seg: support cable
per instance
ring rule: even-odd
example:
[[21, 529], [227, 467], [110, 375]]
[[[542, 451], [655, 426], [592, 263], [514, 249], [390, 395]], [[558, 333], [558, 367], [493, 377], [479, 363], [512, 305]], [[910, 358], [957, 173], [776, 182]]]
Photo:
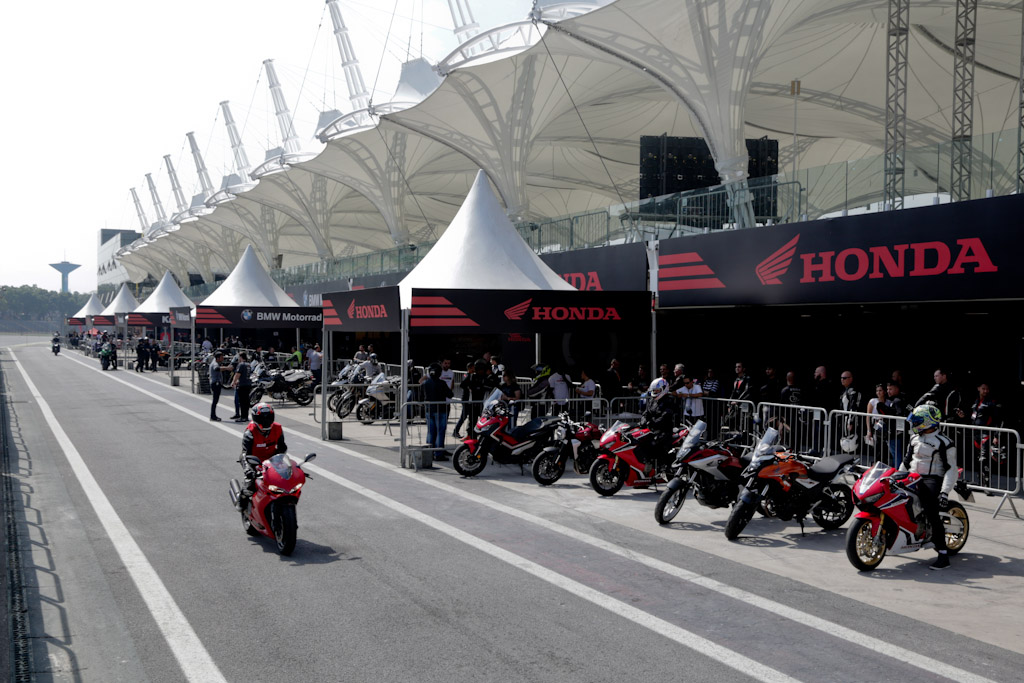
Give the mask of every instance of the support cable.
[[318, 40], [323, 23], [324, 17], [327, 11], [327, 6], [326, 2], [323, 6], [321, 17], [319, 21], [314, 39], [304, 72], [292, 111], [294, 118], [294, 113], [297, 112], [306, 80], [309, 74], [311, 62], [315, 52], [317, 40]]
[[397, 11], [398, 0], [395, 0], [384, 43], [380, 60], [379, 59], [378, 67], [373, 86], [370, 92], [370, 99], [369, 97], [370, 108], [372, 111], [372, 105], [383, 63], [385, 54], [387, 51], [391, 33]]

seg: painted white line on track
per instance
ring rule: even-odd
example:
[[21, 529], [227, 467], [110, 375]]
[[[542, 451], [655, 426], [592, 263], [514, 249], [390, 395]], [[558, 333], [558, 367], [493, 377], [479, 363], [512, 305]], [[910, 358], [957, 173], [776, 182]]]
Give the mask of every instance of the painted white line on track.
[[9, 346], [10, 354], [79, 481], [120, 558], [135, 584], [188, 681], [199, 683], [219, 683], [225, 679], [156, 572], [118, 515], [85, 463], [83, 459], [62, 428], [51, 409]]
[[[304, 438], [318, 447], [325, 447], [377, 466], [494, 510], [523, 520], [559, 534], [649, 567], [664, 573], [777, 615], [931, 673], [967, 683], [995, 683], [989, 679], [968, 671], [925, 656], [778, 602], [681, 568], [664, 561], [618, 546], [605, 540], [441, 482], [422, 476], [411, 470], [400, 468], [349, 448], [296, 433], [296, 439]], [[126, 381], [114, 378], [128, 386], [202, 420], [209, 419]], [[306, 468], [338, 483], [347, 481], [320, 467], [307, 463]], [[423, 522], [422, 513], [418, 512], [412, 518]], [[236, 432], [217, 423], [211, 423], [232, 433]], [[102, 373], [101, 369], [90, 367], [93, 371]]]

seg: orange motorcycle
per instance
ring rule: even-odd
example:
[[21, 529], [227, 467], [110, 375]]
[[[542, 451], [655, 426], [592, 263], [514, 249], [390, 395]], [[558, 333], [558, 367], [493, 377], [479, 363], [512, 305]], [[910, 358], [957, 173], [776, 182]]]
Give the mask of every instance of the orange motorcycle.
[[811, 464], [778, 444], [779, 435], [776, 429], [768, 428], [755, 449], [752, 459], [741, 475], [745, 480], [745, 486], [733, 507], [725, 528], [725, 536], [731, 540], [736, 539], [759, 509], [766, 517], [776, 517], [783, 520], [797, 519], [803, 531], [805, 517], [809, 514], [819, 526], [827, 530], [838, 529], [850, 518], [854, 510], [850, 487], [838, 480], [851, 469], [856, 456], [848, 454], [823, 458]]

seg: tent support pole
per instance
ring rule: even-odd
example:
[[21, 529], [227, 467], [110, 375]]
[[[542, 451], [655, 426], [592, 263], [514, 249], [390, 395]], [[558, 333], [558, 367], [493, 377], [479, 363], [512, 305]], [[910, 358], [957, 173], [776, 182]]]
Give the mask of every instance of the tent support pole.
[[321, 373], [320, 392], [321, 390], [321, 440], [324, 441], [327, 437], [327, 427], [326, 423], [327, 415], [327, 401], [328, 397], [326, 391], [329, 373], [324, 371], [331, 369], [331, 357], [332, 351], [329, 343], [331, 336], [325, 324], [322, 329], [322, 344]]
[[535, 333], [535, 365], [539, 365], [541, 362], [541, 333]]
[[190, 347], [191, 351], [190, 374], [190, 385], [192, 393], [196, 394], [195, 361], [195, 353], [196, 337], [195, 318], [190, 315]]
[[408, 393], [408, 372], [407, 368], [409, 352], [409, 342], [408, 335], [410, 310], [403, 308], [401, 312], [400, 345], [401, 362], [399, 370], [401, 377], [400, 387], [401, 395], [397, 402], [400, 408], [400, 467], [410, 467], [418, 469], [415, 457], [411, 457], [407, 452], [407, 432], [408, 426], [407, 411], [405, 404]]

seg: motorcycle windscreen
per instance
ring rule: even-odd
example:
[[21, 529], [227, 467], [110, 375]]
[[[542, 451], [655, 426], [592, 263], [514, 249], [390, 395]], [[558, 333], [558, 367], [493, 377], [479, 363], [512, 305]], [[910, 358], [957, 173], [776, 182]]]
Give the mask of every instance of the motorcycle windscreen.
[[291, 458], [285, 453], [275, 455], [266, 462], [282, 479], [286, 480], [290, 479], [293, 473], [293, 466]]
[[854, 489], [858, 496], [862, 496], [891, 468], [887, 465], [879, 462], [862, 475], [854, 485]]
[[680, 452], [685, 453], [695, 448], [703, 439], [707, 429], [707, 424], [702, 420], [698, 420], [689, 430], [686, 438], [680, 448]]
[[484, 401], [483, 411], [489, 413], [493, 413], [494, 408], [500, 403], [505, 400], [505, 396], [501, 390], [496, 388], [491, 393]]

